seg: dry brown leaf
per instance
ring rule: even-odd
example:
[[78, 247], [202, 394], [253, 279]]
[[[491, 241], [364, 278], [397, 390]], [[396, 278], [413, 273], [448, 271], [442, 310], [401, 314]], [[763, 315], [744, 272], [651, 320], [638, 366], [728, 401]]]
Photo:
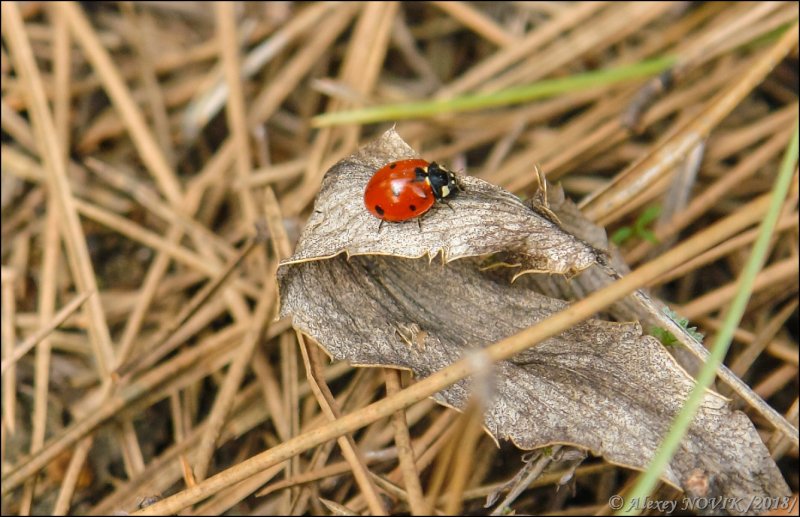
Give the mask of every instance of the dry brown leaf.
[[[536, 323], [567, 306], [566, 302], [540, 294], [533, 279], [546, 275], [526, 275], [521, 281], [511, 282], [523, 269], [573, 275], [596, 263], [600, 255], [592, 246], [560, 229], [558, 225], [499, 188], [473, 178], [465, 178], [466, 190], [452, 201], [454, 212], [440, 206], [424, 217], [421, 232], [415, 222], [387, 224], [379, 232], [378, 221], [363, 208], [363, 189], [372, 173], [387, 162], [417, 155], [392, 130], [328, 170], [312, 216], [293, 255], [278, 268], [283, 316], [292, 314], [294, 326], [318, 341], [334, 359], [345, 359], [356, 365], [382, 365], [409, 369], [422, 378], [473, 352]], [[437, 394], [436, 401], [461, 409], [475, 392], [484, 399], [486, 428], [498, 439], [509, 439], [525, 450], [557, 442], [586, 448], [614, 463], [644, 469], [694, 383], [656, 339], [642, 334], [639, 323], [614, 323], [593, 318], [508, 360], [491, 366], [479, 381], [464, 380]], [[739, 497], [788, 494], [788, 488], [747, 416], [731, 410], [726, 399], [709, 391], [698, 415], [663, 478], [678, 488], [698, 469], [711, 475], [716, 494]], [[519, 269], [483, 269], [488, 256], [510, 256], [521, 265]], [[447, 259], [441, 262], [432, 260], [440, 251]]]
[[400, 223], [386, 223], [379, 231], [379, 221], [364, 208], [363, 199], [365, 185], [376, 170], [390, 161], [414, 157], [418, 155], [391, 129], [381, 137], [333, 166], [326, 174], [312, 213], [298, 243], [295, 254], [282, 265], [333, 257], [341, 253], [348, 255], [384, 255], [396, 257], [417, 258], [427, 255], [431, 259], [441, 252], [445, 262], [467, 257], [482, 256], [500, 252], [517, 261], [521, 271], [535, 271], [573, 275], [595, 263], [598, 251], [559, 229], [556, 224], [536, 214], [514, 195], [478, 178], [462, 176], [465, 192], [460, 192], [446, 205], [439, 203], [421, 218], [421, 231], [416, 220]]

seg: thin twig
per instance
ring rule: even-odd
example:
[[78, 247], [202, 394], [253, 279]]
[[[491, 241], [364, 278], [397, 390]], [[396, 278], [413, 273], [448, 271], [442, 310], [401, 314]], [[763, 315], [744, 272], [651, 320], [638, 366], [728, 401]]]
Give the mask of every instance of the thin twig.
[[[3, 359], [1, 368], [3, 375], [9, 367], [25, 355], [65, 321], [87, 300], [96, 292], [87, 292], [77, 296], [67, 304], [44, 326], [29, 337], [15, 348], [13, 354], [9, 357]], [[12, 323], [14, 318], [9, 318]]]
[[[48, 184], [55, 198], [65, 238], [69, 261], [74, 276], [80, 290], [84, 292], [94, 292], [98, 290], [93, 269], [73, 198], [68, 185], [63, 152], [57, 139], [57, 133], [50, 114], [40, 75], [28, 41], [24, 31], [24, 26], [16, 4], [3, 2], [2, 6], [4, 26], [9, 46], [16, 63], [18, 73], [26, 84], [33, 118], [33, 124], [42, 153], [45, 169], [48, 174]], [[90, 329], [91, 339], [100, 376], [105, 379], [109, 373], [113, 358], [113, 348], [103, 309], [97, 296], [89, 300]]]
[[84, 51], [87, 58], [92, 64], [110, 99], [114, 104], [127, 128], [143, 162], [153, 175], [157, 183], [171, 204], [178, 209], [181, 205], [182, 195], [180, 186], [176, 176], [157, 141], [146, 123], [144, 116], [111, 57], [103, 46], [81, 8], [73, 2], [65, 2], [59, 6], [61, 13], [67, 20], [74, 38]]
[[[392, 421], [395, 433], [395, 443], [409, 503], [412, 515], [427, 515], [430, 511], [424, 497], [419, 477], [419, 472], [416, 472], [414, 451], [411, 446], [411, 442], [404, 410], [393, 414]], [[399, 371], [391, 369], [384, 369], [386, 384], [387, 395], [391, 396], [399, 392], [401, 388]]]
[[[371, 513], [375, 515], [388, 515], [382, 503], [377, 490], [367, 468], [363, 456], [351, 436], [342, 436], [337, 440], [344, 456], [350, 466], [354, 476], [368, 503]], [[314, 351], [310, 350], [299, 332], [298, 339], [301, 345], [300, 349], [306, 366], [309, 385], [323, 412], [329, 420], [335, 421], [341, 417], [333, 397], [321, 376], [321, 365]]]

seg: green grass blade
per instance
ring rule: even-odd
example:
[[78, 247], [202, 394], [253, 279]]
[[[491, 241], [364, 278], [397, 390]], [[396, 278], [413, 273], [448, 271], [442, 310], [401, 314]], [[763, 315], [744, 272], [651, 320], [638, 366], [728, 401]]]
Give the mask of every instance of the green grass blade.
[[441, 114], [472, 111], [527, 102], [556, 95], [609, 85], [628, 80], [650, 77], [664, 71], [675, 63], [676, 57], [667, 56], [615, 68], [593, 71], [560, 78], [544, 80], [528, 85], [508, 89], [488, 94], [474, 94], [443, 100], [403, 103], [323, 114], [312, 118], [313, 127], [320, 127], [343, 124], [366, 123], [428, 117]]

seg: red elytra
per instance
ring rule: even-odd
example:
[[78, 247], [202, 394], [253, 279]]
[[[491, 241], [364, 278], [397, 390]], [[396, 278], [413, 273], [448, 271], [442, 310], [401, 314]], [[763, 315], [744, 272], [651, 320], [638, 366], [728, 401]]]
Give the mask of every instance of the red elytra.
[[453, 195], [458, 190], [462, 190], [455, 174], [434, 162], [430, 163], [422, 159], [405, 159], [387, 164], [375, 172], [365, 188], [364, 203], [369, 212], [383, 221], [394, 222], [406, 221], [424, 215], [435, 203]]

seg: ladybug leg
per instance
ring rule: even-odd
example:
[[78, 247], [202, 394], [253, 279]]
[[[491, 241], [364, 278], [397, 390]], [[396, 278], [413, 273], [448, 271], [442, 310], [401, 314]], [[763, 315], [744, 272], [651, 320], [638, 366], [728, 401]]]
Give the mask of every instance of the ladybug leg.
[[419, 217], [415, 220], [417, 220], [418, 226], [420, 232], [422, 231], [421, 224], [421, 217]]
[[381, 231], [382, 227], [385, 222], [384, 220], [381, 220], [379, 224], [378, 231], [379, 232]]
[[445, 199], [441, 199], [441, 202], [445, 204], [448, 208], [455, 213], [455, 210], [449, 202]]

